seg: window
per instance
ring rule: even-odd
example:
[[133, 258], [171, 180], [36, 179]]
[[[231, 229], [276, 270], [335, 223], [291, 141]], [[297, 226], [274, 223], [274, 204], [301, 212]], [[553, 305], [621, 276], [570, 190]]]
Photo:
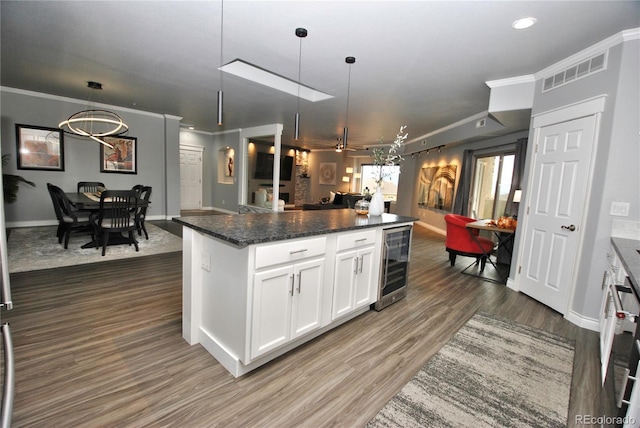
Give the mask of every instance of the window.
[[[385, 201], [396, 201], [397, 197], [397, 193], [400, 171], [400, 166], [396, 165], [397, 166], [383, 166], [383, 176], [382, 191]], [[371, 194], [375, 191], [376, 187], [375, 177], [377, 176], [378, 166], [369, 164], [364, 164], [360, 167], [362, 168], [361, 177], [361, 185], [360, 192], [365, 194], [367, 188]]]
[[496, 219], [503, 215], [511, 186], [514, 166], [515, 153], [503, 153], [501, 154], [490, 155], [476, 158], [472, 191], [471, 204], [471, 216], [478, 219]]

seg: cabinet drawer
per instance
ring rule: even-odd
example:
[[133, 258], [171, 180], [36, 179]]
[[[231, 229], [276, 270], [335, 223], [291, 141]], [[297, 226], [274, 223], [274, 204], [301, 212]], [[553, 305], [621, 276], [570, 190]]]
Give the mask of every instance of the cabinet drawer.
[[267, 244], [256, 247], [255, 260], [255, 269], [260, 269], [266, 267], [289, 262], [293, 262], [315, 256], [326, 254], [326, 237], [320, 238], [309, 239], [294, 241], [287, 241], [275, 244]]
[[338, 252], [346, 250], [374, 244], [376, 240], [376, 229], [368, 229], [370, 230], [360, 231], [361, 232], [348, 233], [338, 236], [337, 241], [337, 250]]

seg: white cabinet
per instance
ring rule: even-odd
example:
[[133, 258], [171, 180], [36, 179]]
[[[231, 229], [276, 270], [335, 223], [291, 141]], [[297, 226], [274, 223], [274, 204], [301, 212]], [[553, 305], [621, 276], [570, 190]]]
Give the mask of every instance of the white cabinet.
[[[250, 356], [252, 360], [320, 327], [322, 303], [323, 277], [325, 261], [323, 256], [292, 263], [288, 263], [278, 267], [261, 269], [254, 274], [253, 289], [252, 318], [250, 334], [251, 348]], [[318, 249], [318, 242], [309, 239], [310, 242], [300, 242], [293, 245], [289, 244], [286, 257], [294, 256], [301, 257], [313, 247], [313, 254], [324, 253], [324, 248]], [[283, 258], [274, 257], [282, 248], [278, 245], [263, 254], [276, 262], [282, 261]], [[262, 266], [259, 255], [256, 260], [258, 266]], [[268, 246], [259, 248], [268, 250]]]
[[376, 296], [376, 287], [378, 283], [379, 260], [373, 259], [376, 253], [374, 244], [376, 240], [375, 230], [342, 235], [338, 239], [333, 286], [332, 321], [361, 307], [371, 304]]

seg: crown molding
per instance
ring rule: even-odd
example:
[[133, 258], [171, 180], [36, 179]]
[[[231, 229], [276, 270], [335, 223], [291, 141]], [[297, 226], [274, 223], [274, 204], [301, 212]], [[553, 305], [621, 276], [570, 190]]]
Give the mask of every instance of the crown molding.
[[[87, 101], [50, 94], [14, 88], [2, 86], [0, 86], [0, 92], [4, 92], [40, 98], [80, 105], [86, 108], [87, 104]], [[169, 115], [155, 113], [123, 107], [111, 104], [106, 104], [94, 102], [92, 105], [107, 109], [116, 109], [121, 112], [131, 113], [163, 119]]]
[[513, 77], [509, 78], [487, 81], [485, 83], [489, 88], [493, 88], [509, 86], [521, 84], [535, 83], [535, 76], [532, 74], [526, 75]]

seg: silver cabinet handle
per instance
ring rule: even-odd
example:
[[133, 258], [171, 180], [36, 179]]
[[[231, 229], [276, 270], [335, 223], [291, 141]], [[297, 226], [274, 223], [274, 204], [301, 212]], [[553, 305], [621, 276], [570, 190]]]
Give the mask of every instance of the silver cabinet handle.
[[359, 239], [356, 239], [355, 242], [357, 243], [367, 241], [367, 238], [363, 238]]
[[301, 289], [301, 272], [298, 272], [297, 277], [298, 275], [298, 286], [297, 290], [300, 295]]
[[358, 272], [358, 261], [359, 261], [358, 257], [354, 257], [355, 263], [356, 261], [354, 272], [354, 274], [357, 274]]
[[360, 259], [360, 268], [359, 273], [362, 274], [363, 272], [364, 256], [361, 256]]
[[294, 289], [295, 275], [291, 275], [291, 286], [290, 293], [292, 297], [294, 294]]
[[4, 353], [4, 359], [5, 363], [4, 372], [3, 397], [2, 402], [2, 411], [0, 423], [1, 428], [10, 427], [11, 423], [12, 409], [14, 399], [15, 375], [14, 351], [9, 324], [5, 323], [0, 327], [2, 330]]
[[293, 254], [300, 253], [308, 251], [308, 249], [304, 248], [305, 249], [295, 250], [290, 251], [290, 254]]

